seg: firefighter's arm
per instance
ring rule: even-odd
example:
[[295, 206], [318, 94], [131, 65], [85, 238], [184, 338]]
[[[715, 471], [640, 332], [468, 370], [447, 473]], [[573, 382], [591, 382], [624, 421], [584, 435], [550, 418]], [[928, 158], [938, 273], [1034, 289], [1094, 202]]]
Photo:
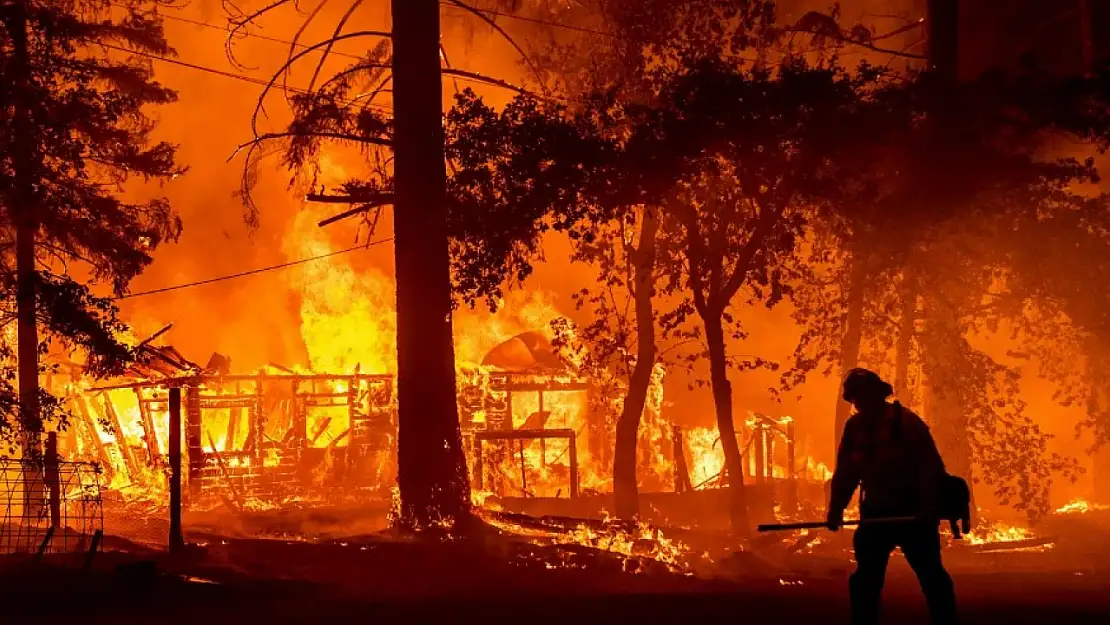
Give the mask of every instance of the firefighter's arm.
[[830, 497], [827, 513], [830, 529], [835, 525], [839, 526], [843, 518], [843, 514], [860, 482], [859, 468], [855, 464], [852, 455], [854, 429], [849, 423], [845, 428], [838, 450], [836, 466], [831, 482]]

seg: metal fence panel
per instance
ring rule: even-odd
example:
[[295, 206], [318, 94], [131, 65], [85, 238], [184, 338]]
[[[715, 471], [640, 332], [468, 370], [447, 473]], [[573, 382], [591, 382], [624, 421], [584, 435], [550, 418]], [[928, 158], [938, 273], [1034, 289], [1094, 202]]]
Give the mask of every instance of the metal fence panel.
[[0, 554], [6, 555], [20, 553], [54, 553], [86, 551], [91, 547], [94, 533], [103, 532], [102, 474], [99, 466], [91, 463], [57, 461], [53, 464], [24, 460], [0, 459]]

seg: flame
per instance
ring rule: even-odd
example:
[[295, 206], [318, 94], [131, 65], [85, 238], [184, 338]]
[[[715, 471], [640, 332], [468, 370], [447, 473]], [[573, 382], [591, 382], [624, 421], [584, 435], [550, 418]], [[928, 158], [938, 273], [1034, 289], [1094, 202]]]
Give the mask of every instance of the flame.
[[[724, 484], [720, 479], [724, 468], [725, 459], [718, 431], [714, 428], [704, 428], [696, 427], [685, 430], [686, 444], [692, 459], [690, 467], [692, 484], [696, 487], [713, 487]], [[832, 472], [826, 464], [808, 455], [795, 474], [798, 479], [825, 482], [832, 478]], [[785, 479], [791, 476], [789, 464], [785, 451], [785, 444], [778, 444], [783, 439], [777, 438], [773, 453], [774, 457], [766, 459], [770, 467], [772, 477], [776, 479]], [[741, 441], [741, 449], [746, 455], [746, 468], [749, 475], [755, 475], [755, 458], [750, 449], [745, 453], [744, 449], [752, 437], [752, 428], [757, 422], [754, 414], [750, 414], [744, 425], [747, 426], [737, 433]], [[784, 426], [793, 420], [789, 415], [776, 420], [779, 426]]]
[[1105, 510], [1110, 509], [1110, 506], [1101, 504], [1094, 504], [1082, 499], [1076, 499], [1055, 510], [1055, 514], [1082, 514], [1098, 510]]
[[696, 489], [700, 486], [711, 486], [722, 473], [724, 468], [724, 455], [716, 429], [706, 428], [691, 428], [686, 431], [686, 444], [691, 454], [690, 475], [691, 483]]
[[[631, 529], [619, 527], [614, 523], [611, 527], [607, 519], [601, 527], [583, 524], [561, 531], [557, 529], [542, 530], [511, 523], [499, 518], [487, 515], [486, 519], [490, 524], [517, 535], [529, 538], [536, 544], [577, 545], [589, 547], [621, 555], [627, 558], [644, 558], [664, 564], [675, 571], [689, 574], [687, 555], [689, 548], [681, 542], [665, 536], [662, 530], [640, 523]], [[558, 568], [556, 564], [549, 564], [549, 568]]]
[[[396, 287], [386, 262], [368, 252], [339, 253], [350, 248], [350, 241], [337, 240], [339, 228], [318, 228], [319, 219], [332, 214], [332, 208], [307, 203], [292, 221], [282, 239], [282, 251], [289, 260], [316, 258], [282, 274], [291, 292], [298, 295], [299, 331], [305, 350], [306, 362], [288, 367], [293, 373], [362, 374], [394, 374], [396, 370]], [[499, 393], [490, 387], [492, 368], [480, 364], [493, 348], [525, 332], [538, 332], [553, 340], [552, 321], [563, 317], [554, 295], [538, 290], [515, 290], [506, 294], [497, 311], [461, 309], [453, 313], [454, 342], [461, 406], [474, 398], [463, 430], [493, 427], [487, 400]], [[99, 445], [108, 450], [113, 489], [140, 488], [154, 494], [166, 489], [160, 460], [149, 458], [148, 442], [156, 446], [158, 456], [167, 453], [168, 415], [165, 404], [149, 404], [156, 391], [123, 389], [106, 392], [118, 416], [118, 428], [98, 429]], [[592, 406], [584, 390], [543, 390], [512, 391], [508, 425], [519, 430], [536, 412], [550, 413], [542, 427], [575, 432], [579, 486], [582, 491], [606, 491], [612, 488], [610, 449], [599, 455], [590, 418], [598, 419], [610, 446], [622, 395], [602, 399], [601, 415], [591, 415]], [[566, 438], [485, 443], [483, 465], [490, 484], [472, 497], [476, 506], [496, 505], [490, 497], [570, 496], [569, 444]], [[671, 424], [665, 419], [664, 366], [654, 367], [641, 425], [638, 466], [644, 490], [669, 490], [674, 476], [674, 447], [671, 443]], [[248, 467], [258, 459], [241, 453], [249, 434], [246, 419], [233, 420], [233, 408], [205, 408], [202, 414], [201, 448], [229, 468]], [[693, 486], [716, 487], [725, 463], [715, 428], [691, 428], [685, 434]], [[323, 448], [348, 445], [342, 434], [350, 429], [349, 412], [338, 399], [336, 405], [311, 407], [305, 416], [310, 447]], [[333, 189], [350, 177], [335, 157], [323, 155], [316, 184]], [[582, 352], [572, 348], [560, 354], [569, 360], [569, 372], [536, 377], [536, 382], [573, 382]], [[271, 414], [264, 415], [264, 436], [277, 441], [289, 426], [281, 412], [271, 408]], [[313, 380], [313, 391], [343, 396], [349, 391], [344, 381]], [[251, 394], [234, 385], [212, 381], [203, 390], [206, 396]], [[778, 479], [792, 475], [779, 444], [768, 466]], [[801, 475], [827, 479], [828, 468], [808, 457]], [[87, 395], [92, 420], [108, 423], [108, 413]], [[320, 482], [330, 467], [331, 453], [312, 475]], [[270, 449], [261, 464], [274, 467], [279, 461], [278, 452]], [[84, 455], [104, 455], [87, 444]], [[385, 235], [371, 232], [369, 240], [379, 240]], [[146, 415], [140, 409], [140, 399], [149, 409]], [[466, 455], [474, 470], [474, 453]], [[471, 391], [480, 397], [462, 397]], [[136, 461], [125, 459], [129, 451]]]
[[812, 457], [807, 457], [806, 461], [806, 465], [803, 471], [805, 477], [819, 482], [826, 482], [831, 480], [833, 473], [825, 463], [817, 461]]
[[996, 523], [992, 523], [976, 529], [966, 535], [966, 539], [970, 545], [979, 545], [991, 543], [1003, 543], [1024, 541], [1034, 538], [1034, 534], [1029, 530], [1025, 528]]

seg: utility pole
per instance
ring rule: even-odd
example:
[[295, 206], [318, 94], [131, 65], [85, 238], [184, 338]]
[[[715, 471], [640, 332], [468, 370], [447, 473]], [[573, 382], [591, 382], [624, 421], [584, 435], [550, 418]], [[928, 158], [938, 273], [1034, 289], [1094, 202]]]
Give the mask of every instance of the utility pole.
[[457, 412], [455, 370], [451, 315], [452, 301], [448, 243], [446, 179], [442, 106], [439, 5], [438, 0], [392, 0], [395, 207], [394, 214], [397, 305], [398, 483], [401, 500], [401, 522], [409, 526], [423, 526], [443, 520], [461, 520], [469, 512], [469, 486]]

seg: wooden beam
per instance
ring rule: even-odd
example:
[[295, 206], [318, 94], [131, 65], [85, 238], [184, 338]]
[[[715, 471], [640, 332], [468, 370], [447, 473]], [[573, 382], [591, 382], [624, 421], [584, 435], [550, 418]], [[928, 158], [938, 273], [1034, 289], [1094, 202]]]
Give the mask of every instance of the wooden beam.
[[111, 458], [106, 449], [99, 435], [99, 429], [95, 421], [91, 418], [83, 395], [76, 395], [72, 398], [72, 402], [76, 405], [79, 418], [92, 438], [98, 454], [98, 458], [109, 472], [114, 472], [111, 462]]
[[117, 443], [117, 447], [127, 467], [130, 479], [135, 480], [138, 476], [138, 468], [129, 444], [123, 431], [117, 413], [107, 392], [101, 393], [101, 395], [108, 420], [112, 426]]

